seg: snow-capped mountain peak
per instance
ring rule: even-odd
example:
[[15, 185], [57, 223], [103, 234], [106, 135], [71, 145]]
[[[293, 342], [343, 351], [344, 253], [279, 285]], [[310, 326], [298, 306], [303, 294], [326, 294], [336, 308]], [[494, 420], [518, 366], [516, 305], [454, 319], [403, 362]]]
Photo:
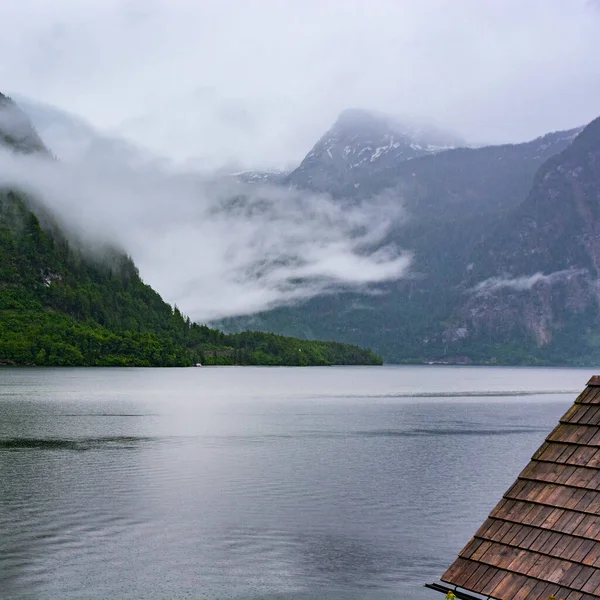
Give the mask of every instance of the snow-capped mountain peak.
[[289, 182], [293, 185], [320, 189], [325, 181], [329, 187], [334, 182], [341, 184], [347, 184], [359, 178], [359, 173], [366, 169], [371, 171], [385, 168], [388, 165], [453, 148], [466, 145], [461, 137], [436, 127], [410, 118], [398, 119], [379, 113], [358, 109], [350, 109], [342, 112], [335, 123], [321, 138], [307, 155], [300, 165], [289, 177]]

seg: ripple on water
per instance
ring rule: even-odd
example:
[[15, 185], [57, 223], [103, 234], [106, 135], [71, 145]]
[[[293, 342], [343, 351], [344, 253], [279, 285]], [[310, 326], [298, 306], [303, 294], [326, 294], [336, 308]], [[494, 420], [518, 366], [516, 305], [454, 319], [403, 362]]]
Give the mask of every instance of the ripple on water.
[[48, 450], [66, 450], [83, 451], [97, 449], [110, 449], [121, 450], [135, 448], [139, 443], [155, 441], [158, 438], [131, 436], [108, 436], [104, 437], [74, 438], [67, 439], [49, 438], [31, 438], [27, 437], [11, 438], [0, 438], [0, 450], [25, 450], [29, 449]]

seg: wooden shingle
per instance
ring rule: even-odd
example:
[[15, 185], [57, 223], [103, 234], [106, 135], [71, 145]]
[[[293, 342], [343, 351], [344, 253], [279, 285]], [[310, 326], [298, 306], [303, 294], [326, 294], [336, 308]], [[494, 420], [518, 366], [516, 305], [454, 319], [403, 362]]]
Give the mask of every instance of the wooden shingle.
[[563, 600], [600, 600], [600, 375], [592, 378], [516, 480], [441, 579], [448, 584], [500, 600], [547, 600], [552, 595]]

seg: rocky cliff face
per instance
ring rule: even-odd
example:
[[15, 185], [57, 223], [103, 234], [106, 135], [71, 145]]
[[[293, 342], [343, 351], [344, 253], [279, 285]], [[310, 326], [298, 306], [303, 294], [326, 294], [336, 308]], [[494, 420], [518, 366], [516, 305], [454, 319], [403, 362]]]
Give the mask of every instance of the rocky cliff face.
[[584, 351], [595, 353], [597, 327], [600, 322], [600, 118], [584, 129], [571, 146], [545, 163], [538, 172], [529, 195], [473, 252], [463, 282], [464, 303], [456, 312], [454, 324], [444, 332], [447, 338], [462, 345], [470, 338], [473, 342], [485, 339], [492, 341], [520, 340], [533, 342], [543, 352], [559, 354], [567, 339]]

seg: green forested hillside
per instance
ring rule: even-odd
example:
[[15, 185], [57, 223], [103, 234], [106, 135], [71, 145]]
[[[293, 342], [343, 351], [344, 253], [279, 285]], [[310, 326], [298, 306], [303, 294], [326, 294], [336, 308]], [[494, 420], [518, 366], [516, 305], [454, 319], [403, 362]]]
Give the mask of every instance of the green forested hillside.
[[55, 226], [48, 233], [22, 197], [12, 192], [3, 192], [0, 196], [0, 362], [7, 364], [76, 365], [184, 366], [199, 362], [206, 364], [327, 365], [332, 364], [380, 364], [380, 358], [365, 350], [343, 344], [312, 342], [261, 333], [246, 333], [231, 335], [193, 323], [178, 310], [165, 303], [151, 287], [143, 283], [131, 259], [115, 251], [107, 251], [101, 260], [87, 257], [73, 247]]
[[[149, 286], [143, 283], [132, 260], [115, 249], [105, 248], [100, 257], [72, 244], [45, 208], [30, 198], [10, 190], [0, 188], [0, 364], [25, 365], [162, 366], [185, 366], [195, 364], [292, 365], [381, 364], [381, 358], [367, 350], [339, 343], [307, 341], [269, 334], [246, 332], [232, 336], [192, 322], [177, 309], [170, 306]], [[0, 93], [0, 144], [10, 151], [21, 153], [38, 153], [50, 160], [51, 155], [25, 115], [11, 99]]]

